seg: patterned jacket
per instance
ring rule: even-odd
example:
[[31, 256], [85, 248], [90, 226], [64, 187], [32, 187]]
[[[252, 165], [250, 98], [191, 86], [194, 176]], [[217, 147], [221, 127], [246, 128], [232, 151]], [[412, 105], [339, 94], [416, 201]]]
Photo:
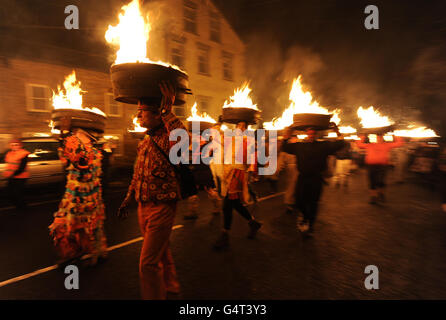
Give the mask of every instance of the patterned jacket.
[[176, 201], [180, 200], [181, 195], [178, 182], [173, 167], [153, 143], [156, 142], [160, 148], [164, 151], [167, 156], [169, 155], [170, 147], [177, 142], [169, 142], [169, 135], [172, 130], [181, 128], [187, 130], [183, 124], [174, 114], [171, 113], [162, 117], [164, 125], [146, 135], [144, 139], [139, 144], [137, 150], [137, 156], [134, 167], [134, 171], [132, 181], [127, 196], [129, 197], [134, 190], [136, 202], [159, 202]]

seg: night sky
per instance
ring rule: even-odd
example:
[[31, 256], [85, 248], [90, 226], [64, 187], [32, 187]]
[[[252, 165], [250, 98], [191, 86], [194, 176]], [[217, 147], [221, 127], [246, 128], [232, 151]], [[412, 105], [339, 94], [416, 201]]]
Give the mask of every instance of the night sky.
[[[354, 123], [356, 107], [373, 105], [398, 120], [418, 120], [445, 133], [446, 116], [442, 109], [446, 107], [446, 1], [405, 1], [401, 0], [369, 1], [314, 0], [310, 1], [258, 0], [214, 0], [246, 44], [246, 64], [247, 80], [251, 81], [254, 99], [263, 111], [264, 119], [268, 121], [274, 116], [279, 116], [288, 104], [288, 96], [292, 80], [302, 73], [304, 85], [313, 93], [313, 97], [323, 106], [344, 109], [344, 119]], [[105, 27], [114, 20], [121, 5], [129, 2], [118, 0], [73, 1], [53, 0], [3, 0], [0, 15], [0, 54], [15, 52], [22, 55], [31, 54], [56, 60], [62, 51], [66, 59], [71, 56], [69, 63], [106, 70], [110, 63], [110, 50], [103, 39]], [[68, 3], [78, 5], [81, 13], [81, 29], [77, 33], [63, 29], [64, 14], [60, 14]], [[371, 3], [379, 8], [379, 30], [366, 30], [364, 26], [365, 7]]]

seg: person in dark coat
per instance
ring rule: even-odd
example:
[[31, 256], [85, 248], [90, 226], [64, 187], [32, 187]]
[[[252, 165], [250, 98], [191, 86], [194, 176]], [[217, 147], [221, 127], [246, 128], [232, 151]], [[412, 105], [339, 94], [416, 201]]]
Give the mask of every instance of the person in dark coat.
[[298, 229], [310, 235], [314, 232], [314, 226], [318, 210], [318, 206], [323, 186], [323, 175], [327, 168], [327, 157], [334, 154], [346, 145], [336, 125], [332, 124], [334, 129], [341, 140], [333, 141], [316, 141], [316, 131], [313, 127], [306, 130], [307, 137], [304, 142], [293, 142], [291, 139], [291, 129], [288, 129], [284, 137], [283, 151], [296, 156], [299, 175], [296, 186], [295, 193], [297, 208], [303, 213], [303, 220], [298, 222]]

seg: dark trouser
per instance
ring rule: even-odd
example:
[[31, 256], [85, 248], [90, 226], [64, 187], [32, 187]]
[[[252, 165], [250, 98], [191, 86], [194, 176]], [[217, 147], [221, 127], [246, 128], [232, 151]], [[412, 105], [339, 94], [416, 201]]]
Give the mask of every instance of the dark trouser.
[[305, 221], [309, 222], [310, 227], [312, 227], [315, 221], [317, 214], [319, 201], [322, 191], [323, 180], [321, 176], [304, 176], [300, 175], [297, 181], [295, 194], [296, 198], [296, 202], [297, 208], [302, 212]]
[[22, 209], [26, 208], [26, 204], [24, 194], [25, 196], [25, 186], [27, 179], [17, 179], [11, 178], [13, 179], [8, 179], [8, 188], [10, 200], [14, 206], [18, 209]]
[[252, 216], [251, 215], [245, 206], [242, 204], [240, 199], [230, 199], [226, 196], [224, 200], [223, 206], [224, 222], [224, 229], [226, 230], [230, 230], [232, 223], [232, 212], [234, 208], [243, 218], [244, 218], [248, 220], [252, 220]]
[[368, 167], [369, 179], [370, 189], [374, 190], [384, 188], [385, 186], [385, 179], [386, 175], [387, 167], [386, 165], [369, 165]]

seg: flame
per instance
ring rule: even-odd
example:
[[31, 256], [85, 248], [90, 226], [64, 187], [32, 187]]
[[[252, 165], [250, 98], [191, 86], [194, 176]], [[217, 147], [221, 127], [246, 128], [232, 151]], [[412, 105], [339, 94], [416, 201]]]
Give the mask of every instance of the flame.
[[[267, 122], [263, 124], [265, 129], [270, 130], [281, 130], [293, 124], [293, 115], [301, 113], [330, 114], [330, 112], [325, 108], [320, 106], [317, 101], [313, 99], [311, 92], [307, 91], [304, 91], [301, 82], [301, 78], [300, 74], [299, 77], [293, 81], [292, 87], [289, 95], [289, 99], [291, 102], [288, 108], [283, 112], [282, 116], [278, 118], [274, 118], [271, 122]], [[332, 119], [330, 120], [338, 125], [340, 123], [339, 110], [334, 110]]]
[[356, 135], [352, 135], [344, 137], [344, 140], [360, 140], [360, 138]]
[[[428, 138], [439, 137], [432, 129], [428, 129], [425, 127], [415, 127], [415, 128], [404, 130], [395, 130], [394, 132], [395, 136], [405, 137], [422, 138]], [[408, 126], [410, 127], [408, 128], [412, 127], [414, 126]]]
[[147, 50], [151, 28], [150, 20], [147, 14], [145, 18], [141, 13], [139, 0], [134, 0], [126, 5], [122, 6], [118, 25], [114, 26], [109, 25], [105, 35], [106, 42], [119, 47], [116, 59], [114, 64], [133, 63], [150, 63], [159, 64], [168, 67], [172, 67], [183, 72], [179, 67], [162, 61], [153, 61], [149, 59]]
[[189, 121], [208, 122], [212, 123], [216, 123], [216, 120], [215, 120], [205, 112], [202, 115], [198, 115], [197, 104], [196, 102], [195, 102], [191, 110], [192, 115], [187, 118], [186, 120]]
[[357, 132], [358, 131], [354, 128], [350, 126], [342, 126], [338, 128], [340, 129], [339, 130], [341, 134], [352, 134]]
[[141, 127], [138, 121], [138, 119], [139, 118], [135, 117], [133, 119], [134, 128], [133, 129], [129, 129], [128, 132], [146, 132], [147, 130], [147, 128]]
[[70, 109], [86, 111], [92, 112], [106, 117], [106, 114], [101, 110], [95, 107], [91, 108], [83, 107], [82, 104], [82, 94], [86, 92], [80, 88], [81, 82], [76, 80], [76, 75], [74, 69], [73, 72], [65, 78], [63, 85], [65, 90], [61, 90], [59, 85], [57, 95], [53, 90], [53, 95], [52, 102], [54, 109]]
[[336, 132], [330, 132], [327, 137], [330, 138], [337, 138], [337, 136]]
[[224, 125], [221, 125], [220, 130], [223, 131], [228, 130], [229, 129], [227, 125], [226, 124], [222, 124]]
[[376, 109], [375, 111], [373, 106], [371, 106], [367, 109], [366, 109], [361, 106], [357, 109], [357, 114], [361, 121], [363, 128], [372, 128], [383, 127], [388, 126], [393, 124], [393, 123], [388, 117], [384, 116], [382, 116]]
[[249, 83], [244, 83], [241, 88], [239, 88], [234, 91], [234, 95], [228, 100], [225, 101], [223, 108], [229, 108], [227, 107], [236, 108], [248, 108], [260, 111], [257, 107], [258, 106], [254, 104], [249, 96], [250, 92], [252, 91], [249, 87]]

